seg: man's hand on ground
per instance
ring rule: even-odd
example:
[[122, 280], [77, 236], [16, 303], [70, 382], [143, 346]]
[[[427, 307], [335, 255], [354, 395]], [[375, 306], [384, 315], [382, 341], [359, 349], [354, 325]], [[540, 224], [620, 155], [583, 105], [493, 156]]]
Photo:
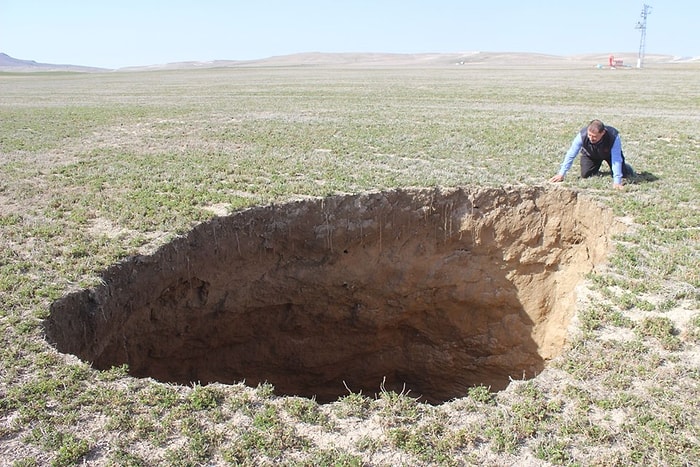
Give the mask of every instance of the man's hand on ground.
[[564, 180], [564, 176], [559, 174], [556, 175], [549, 179], [549, 181], [554, 183], [563, 181]]

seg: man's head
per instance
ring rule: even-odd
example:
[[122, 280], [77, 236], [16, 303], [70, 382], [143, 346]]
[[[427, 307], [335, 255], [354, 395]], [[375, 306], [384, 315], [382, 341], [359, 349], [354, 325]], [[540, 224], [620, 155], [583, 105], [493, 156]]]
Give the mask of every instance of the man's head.
[[595, 119], [597, 120], [592, 120], [589, 124], [587, 128], [587, 134], [590, 141], [594, 144], [598, 143], [602, 138], [606, 132], [605, 127], [602, 121]]

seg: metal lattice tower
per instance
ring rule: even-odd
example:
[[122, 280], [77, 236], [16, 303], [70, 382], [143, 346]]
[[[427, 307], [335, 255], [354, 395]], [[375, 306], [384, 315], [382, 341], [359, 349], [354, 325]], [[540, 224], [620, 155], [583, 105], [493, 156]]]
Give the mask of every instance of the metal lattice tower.
[[637, 24], [635, 28], [641, 30], [641, 33], [639, 49], [637, 64], [637, 68], [641, 68], [644, 60], [645, 50], [647, 21], [647, 17], [651, 11], [651, 6], [644, 3], [641, 15], [641, 19]]

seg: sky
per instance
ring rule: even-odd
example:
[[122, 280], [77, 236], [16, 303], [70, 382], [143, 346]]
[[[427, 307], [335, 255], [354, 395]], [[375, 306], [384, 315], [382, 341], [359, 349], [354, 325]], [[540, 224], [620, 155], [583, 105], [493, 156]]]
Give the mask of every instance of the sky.
[[[153, 65], [184, 61], [250, 60], [304, 52], [453, 53], [482, 51], [495, 52], [521, 52], [566, 55], [594, 53], [638, 53], [641, 31], [635, 27], [640, 20], [644, 1], [630, 0], [481, 0], [326, 0], [48, 0], [0, 0], [0, 51], [15, 58], [45, 63], [90, 66], [114, 69], [123, 67]], [[691, 57], [700, 57], [700, 3], [696, 0], [646, 0], [652, 8], [647, 18], [646, 53]]]

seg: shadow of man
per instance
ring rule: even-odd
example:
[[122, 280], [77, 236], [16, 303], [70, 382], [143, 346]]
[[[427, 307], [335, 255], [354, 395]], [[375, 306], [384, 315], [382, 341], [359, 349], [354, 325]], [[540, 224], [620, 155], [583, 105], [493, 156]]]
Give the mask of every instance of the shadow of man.
[[643, 171], [645, 172], [638, 172], [635, 177], [633, 181], [636, 183], [648, 183], [655, 182], [659, 180], [659, 177], [650, 172]]

